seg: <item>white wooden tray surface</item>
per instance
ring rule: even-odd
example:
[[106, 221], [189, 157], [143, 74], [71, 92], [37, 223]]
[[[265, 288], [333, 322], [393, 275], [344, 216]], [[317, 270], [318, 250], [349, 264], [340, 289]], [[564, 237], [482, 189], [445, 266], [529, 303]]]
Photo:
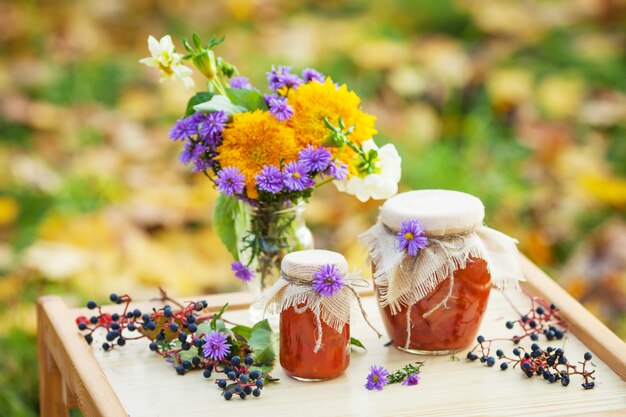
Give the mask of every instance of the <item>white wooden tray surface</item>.
[[[366, 345], [367, 352], [352, 352], [350, 366], [344, 375], [334, 380], [316, 383], [298, 382], [286, 376], [278, 363], [273, 373], [280, 381], [265, 388], [260, 398], [223, 400], [213, 378], [205, 380], [200, 369], [178, 377], [171, 365], [147, 349], [147, 340], [131, 341], [124, 347], [106, 353], [99, 347], [104, 339], [104, 333], [96, 335], [93, 346], [93, 353], [124, 408], [130, 417], [234, 415], [275, 416], [463, 416], [489, 416], [626, 415], [626, 383], [599, 358], [594, 357], [593, 362], [596, 366], [596, 389], [582, 390], [580, 376], [573, 376], [569, 387], [549, 383], [541, 377], [529, 378], [516, 369], [500, 371], [497, 364], [492, 368], [483, 367], [479, 362], [466, 362], [466, 350], [457, 354], [460, 361], [451, 360], [450, 356], [434, 357], [412, 355], [384, 345], [388, 338], [377, 339], [358, 314], [353, 313], [352, 334]], [[385, 366], [392, 371], [411, 361], [424, 361], [420, 385], [411, 387], [390, 384], [382, 391], [368, 391], [363, 387], [369, 367], [374, 364]], [[480, 332], [487, 338], [510, 337], [513, 331], [505, 328], [506, 320], [515, 319], [516, 314], [502, 294], [493, 290]], [[543, 336], [538, 343], [544, 346], [564, 347], [569, 361], [581, 360], [588, 348], [570, 332], [563, 341], [547, 342]], [[375, 326], [384, 331], [374, 297], [364, 297], [364, 306]], [[530, 300], [520, 292], [509, 292], [508, 296], [522, 312], [530, 306]], [[247, 308], [228, 310], [225, 317], [234, 322], [247, 323]], [[515, 347], [512, 343], [502, 341], [499, 345], [508, 353]], [[520, 344], [528, 348], [532, 342], [528, 339]]]

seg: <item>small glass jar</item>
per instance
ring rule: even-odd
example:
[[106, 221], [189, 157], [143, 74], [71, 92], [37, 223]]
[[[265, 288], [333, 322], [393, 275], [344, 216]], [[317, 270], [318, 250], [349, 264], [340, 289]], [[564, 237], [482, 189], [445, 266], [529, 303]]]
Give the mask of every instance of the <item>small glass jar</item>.
[[[350, 336], [349, 313], [350, 295], [344, 288], [331, 297], [337, 297], [334, 302], [347, 303], [347, 320], [339, 330], [324, 321], [324, 301], [321, 295], [315, 293], [312, 286], [313, 274], [325, 265], [335, 265], [342, 275], [348, 273], [348, 266], [344, 257], [338, 253], [321, 250], [310, 250], [290, 253], [283, 258], [281, 268], [284, 280], [288, 281], [283, 291], [280, 311], [280, 363], [287, 375], [297, 380], [310, 382], [328, 380], [342, 375], [349, 365], [350, 357]], [[307, 302], [295, 303], [288, 298], [300, 296], [308, 291]], [[321, 342], [317, 351], [315, 347]]]
[[[362, 235], [359, 239], [368, 246], [372, 263], [376, 294], [384, 325], [394, 345], [404, 351], [419, 354], [441, 355], [456, 352], [469, 346], [477, 335], [483, 315], [487, 307], [494, 270], [499, 288], [515, 288], [521, 275], [515, 241], [504, 234], [483, 226], [484, 206], [478, 198], [461, 192], [442, 190], [422, 190], [399, 194], [383, 204], [378, 224]], [[414, 245], [411, 253], [409, 242]]]

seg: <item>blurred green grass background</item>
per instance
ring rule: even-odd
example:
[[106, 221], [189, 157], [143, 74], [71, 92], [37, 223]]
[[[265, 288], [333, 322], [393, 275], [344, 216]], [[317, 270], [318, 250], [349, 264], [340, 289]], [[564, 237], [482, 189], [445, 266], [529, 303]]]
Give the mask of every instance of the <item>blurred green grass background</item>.
[[[146, 36], [170, 34], [177, 40], [192, 33], [226, 35], [226, 43], [217, 50], [260, 86], [271, 64], [290, 65], [297, 69], [313, 66], [347, 84], [363, 98], [365, 109], [378, 117], [379, 142], [395, 142], [403, 157], [402, 189], [448, 188], [471, 192], [486, 202], [488, 224], [518, 238], [521, 249], [624, 339], [626, 329], [626, 3], [619, 0], [526, 1], [486, 0], [295, 1], [253, 0], [170, 2], [149, 0], [19, 1], [0, 3], [0, 322], [0, 416], [37, 416], [34, 301], [40, 294], [61, 294], [73, 305], [91, 298], [103, 301], [110, 291], [128, 292], [141, 299], [153, 296], [159, 284], [178, 296], [240, 289], [227, 270], [229, 258], [210, 228], [210, 213], [216, 194], [201, 176], [192, 174], [177, 162], [178, 145], [167, 140], [167, 129], [181, 113], [189, 93], [172, 83], [158, 84], [156, 74], [136, 62], [147, 54]], [[340, 251], [363, 269], [363, 249], [356, 245], [355, 236], [375, 221], [379, 202], [363, 204], [328, 187], [315, 196], [306, 214], [319, 246]]]

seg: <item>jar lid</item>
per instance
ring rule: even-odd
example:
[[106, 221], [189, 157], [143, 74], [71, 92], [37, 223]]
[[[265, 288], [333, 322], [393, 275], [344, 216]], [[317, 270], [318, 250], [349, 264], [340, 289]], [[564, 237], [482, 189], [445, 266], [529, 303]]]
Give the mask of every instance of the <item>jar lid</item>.
[[399, 194], [387, 200], [383, 205], [381, 211], [381, 222], [394, 231], [399, 231], [403, 221], [409, 219], [418, 220], [423, 225], [426, 236], [439, 236], [463, 233], [482, 225], [484, 218], [484, 207], [480, 199], [467, 193], [448, 190], [418, 190]]
[[323, 265], [332, 264], [336, 265], [340, 272], [344, 274], [348, 273], [348, 264], [344, 256], [336, 252], [325, 250], [304, 250], [289, 253], [283, 259], [281, 263], [281, 271], [286, 275], [295, 278], [313, 280], [312, 275], [317, 272]]

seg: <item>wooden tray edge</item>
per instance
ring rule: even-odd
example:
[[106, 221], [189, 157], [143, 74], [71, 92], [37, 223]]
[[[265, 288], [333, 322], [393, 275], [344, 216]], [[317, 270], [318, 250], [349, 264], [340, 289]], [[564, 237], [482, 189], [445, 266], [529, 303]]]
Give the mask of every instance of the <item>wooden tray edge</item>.
[[522, 282], [522, 286], [531, 292], [557, 305], [569, 326], [569, 330], [574, 334], [586, 345], [590, 348], [592, 352], [606, 363], [622, 380], [626, 382], [626, 344], [617, 336], [544, 272], [527, 258], [521, 255], [522, 270], [527, 281]]
[[67, 409], [78, 407], [87, 416], [128, 416], [92, 352], [91, 347], [83, 340], [75, 326], [75, 318], [60, 297], [52, 296], [45, 296], [38, 299], [37, 306], [38, 337], [41, 415], [67, 415]]

